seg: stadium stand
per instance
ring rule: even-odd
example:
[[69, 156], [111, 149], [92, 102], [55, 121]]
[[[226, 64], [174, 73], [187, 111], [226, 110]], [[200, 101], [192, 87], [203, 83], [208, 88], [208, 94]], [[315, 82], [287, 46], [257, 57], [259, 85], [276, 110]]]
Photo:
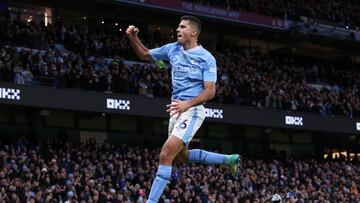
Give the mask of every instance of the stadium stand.
[[[60, 20], [52, 25], [33, 21], [29, 22], [12, 19], [5, 15], [0, 17], [0, 81], [23, 85], [48, 86], [60, 89], [69, 88], [116, 93], [169, 98], [171, 94], [170, 71], [165, 64], [133, 62], [135, 56], [122, 32], [110, 30], [103, 26], [80, 23], [70, 23]], [[47, 140], [30, 139], [22, 137], [11, 142], [3, 136], [3, 126], [16, 123], [16, 110], [4, 105], [4, 109], [9, 108], [8, 118], [4, 119], [6, 113], [0, 112], [0, 202], [45, 202], [82, 202], [145, 203], [157, 169], [160, 148], [122, 143], [115, 144], [109, 140], [100, 146], [93, 140], [80, 144], [59, 139]], [[360, 79], [359, 64], [350, 60], [332, 59], [324, 60], [274, 51], [265, 52], [258, 47], [246, 47], [214, 40], [211, 51], [217, 59], [218, 71], [217, 96], [212, 102], [244, 106], [261, 109], [265, 108], [316, 113], [330, 117], [338, 115], [354, 118], [360, 118]], [[242, 162], [239, 175], [232, 177], [227, 168], [192, 164], [177, 166], [161, 198], [160, 203], [186, 202], [201, 203], [274, 202], [278, 201], [302, 203], [309, 202], [360, 202], [360, 168], [358, 157], [350, 161], [340, 156], [333, 160], [321, 160], [315, 159], [298, 160], [288, 156], [284, 159], [264, 157], [246, 157]], [[350, 0], [342, 1], [289, 1], [277, 0], [269, 2], [264, 0], [232, 1], [210, 0], [187, 0], [192, 2], [250, 12], [287, 19], [298, 20], [304, 16], [319, 21], [329, 22], [339, 26], [356, 28], [359, 24], [356, 2]], [[223, 137], [221, 129], [217, 132], [215, 124], [213, 130], [221, 135], [211, 137], [218, 141], [236, 135], [245, 144], [256, 141], [267, 144], [251, 145], [247, 147], [274, 145], [298, 144], [307, 149], [319, 143], [324, 144], [326, 140], [314, 141], [311, 132], [288, 137], [289, 132], [274, 134], [270, 142], [271, 128], [261, 129], [267, 140], [256, 137], [245, 138], [245, 134], [230, 132]], [[155, 47], [172, 40], [157, 33], [144, 33], [145, 44], [149, 47]], [[52, 111], [45, 109], [40, 111], [43, 126]], [[356, 134], [347, 140], [357, 147], [360, 142]], [[106, 127], [111, 122], [107, 114], [101, 113]], [[89, 121], [96, 116], [76, 115], [73, 120], [86, 117]], [[68, 128], [76, 128], [80, 125], [69, 122]], [[162, 119], [156, 129], [163, 125]], [[134, 119], [136, 124], [142, 122]]]
[[[91, 140], [79, 146], [61, 140], [40, 142], [40, 144], [36, 144], [24, 138], [19, 138], [15, 144], [0, 144], [1, 165], [0, 178], [1, 185], [0, 198], [1, 202], [114, 202], [129, 202], [143, 203], [150, 189], [151, 181], [155, 177], [159, 148], [149, 148], [124, 144], [117, 146], [106, 143], [99, 147]], [[214, 166], [194, 165], [179, 165], [172, 175], [170, 183], [161, 197], [161, 202], [270, 202], [273, 194], [278, 194], [288, 202], [360, 202], [359, 186], [360, 168], [357, 162], [345, 162], [341, 159], [329, 161], [318, 161], [310, 159], [304, 161], [289, 159], [283, 161], [275, 160], [245, 159], [241, 167], [240, 174], [234, 179], [226, 168]]]
[[187, 0], [189, 1], [211, 6], [227, 8], [227, 9], [240, 10], [270, 16], [275, 16], [284, 19], [300, 20], [301, 16], [307, 17], [319, 22], [323, 21], [336, 24], [343, 27], [348, 26], [354, 28], [359, 26], [359, 17], [355, 8], [359, 6], [355, 1], [348, 0], [344, 1], [333, 0], [329, 1], [322, 0], [320, 1], [313, 1], [307, 0], [301, 1], [291, 0], [293, 1], [276, 0], [271, 2], [263, 0], [252, 0], [242, 1], [238, 0], [232, 1], [210, 0]]
[[[152, 97], [169, 97], [171, 92], [170, 73], [167, 68], [159, 68], [154, 64], [132, 64], [124, 63], [124, 60], [133, 58], [134, 54], [124, 36], [118, 36], [111, 34], [105, 34], [104, 30], [96, 32], [99, 28], [86, 25], [61, 23], [57, 26], [43, 26], [38, 23], [20, 23], [4, 18], [1, 24], [9, 30], [2, 30], [2, 35], [8, 35], [2, 39], [5, 46], [1, 47], [1, 58], [0, 79], [4, 81], [13, 81], [18, 84], [46, 84], [60, 88], [80, 88], [88, 90], [109, 91], [120, 93], [137, 94]], [[217, 59], [219, 81], [217, 85], [217, 96], [214, 101], [221, 103], [251, 106], [259, 108], [267, 108], [314, 112], [324, 115], [344, 115], [348, 117], [360, 117], [359, 80], [359, 72], [356, 68], [357, 64], [339, 60], [325, 62], [314, 59], [291, 55], [286, 55], [274, 52], [262, 53], [259, 49], [241, 47], [218, 42], [218, 46], [213, 51]], [[147, 45], [155, 45], [170, 39], [157, 39], [150, 37]], [[63, 47], [67, 49], [56, 49], [54, 45]], [[12, 30], [16, 30], [16, 34], [12, 34]], [[14, 48], [19, 46], [24, 48]]]

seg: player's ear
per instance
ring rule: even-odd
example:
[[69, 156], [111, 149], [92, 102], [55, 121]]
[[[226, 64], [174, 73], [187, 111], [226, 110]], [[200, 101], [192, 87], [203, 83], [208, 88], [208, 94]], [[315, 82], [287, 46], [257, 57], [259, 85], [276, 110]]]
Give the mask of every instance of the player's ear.
[[192, 38], [193, 37], [197, 37], [199, 35], [197, 30], [195, 29], [193, 29], [191, 33]]

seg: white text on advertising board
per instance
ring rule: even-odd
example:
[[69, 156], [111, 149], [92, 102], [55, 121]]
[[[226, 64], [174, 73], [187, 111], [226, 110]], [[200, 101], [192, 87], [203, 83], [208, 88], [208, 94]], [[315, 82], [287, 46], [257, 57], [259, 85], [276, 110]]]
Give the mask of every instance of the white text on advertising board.
[[4, 88], [0, 88], [0, 99], [15, 100], [20, 100], [20, 89]]
[[223, 119], [223, 110], [221, 109], [215, 109], [205, 108], [205, 117], [211, 118], [222, 119]]
[[303, 126], [303, 117], [289, 116], [285, 116], [285, 124], [287, 125], [302, 126]]
[[111, 99], [108, 98], [106, 102], [108, 110], [109, 109], [113, 109], [126, 110], [130, 110], [130, 102], [129, 100], [125, 100]]

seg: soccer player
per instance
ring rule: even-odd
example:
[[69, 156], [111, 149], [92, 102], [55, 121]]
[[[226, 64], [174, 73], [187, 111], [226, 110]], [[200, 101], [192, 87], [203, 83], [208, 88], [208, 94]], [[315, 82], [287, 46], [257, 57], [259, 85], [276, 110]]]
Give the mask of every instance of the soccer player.
[[140, 29], [132, 25], [127, 28], [126, 33], [130, 41], [132, 47], [139, 58], [145, 61], [153, 61], [165, 60], [170, 62], [172, 74], [172, 84], [173, 88], [171, 102], [167, 107], [167, 111], [170, 115], [169, 124], [169, 136], [161, 150], [158, 170], [154, 181], [153, 182], [147, 203], [157, 203], [170, 177], [174, 160], [179, 163], [224, 164], [229, 166], [232, 175], [236, 176], [240, 156], [237, 154], [230, 155], [220, 154], [198, 149], [188, 150], [188, 144], [205, 119], [205, 109], [203, 104], [214, 97], [215, 93], [215, 83], [217, 79], [217, 70], [215, 58], [197, 42], [201, 29], [201, 23], [199, 19], [193, 16], [183, 16], [177, 29], [177, 42], [167, 44], [161, 47], [150, 50], [143, 45], [137, 35]]

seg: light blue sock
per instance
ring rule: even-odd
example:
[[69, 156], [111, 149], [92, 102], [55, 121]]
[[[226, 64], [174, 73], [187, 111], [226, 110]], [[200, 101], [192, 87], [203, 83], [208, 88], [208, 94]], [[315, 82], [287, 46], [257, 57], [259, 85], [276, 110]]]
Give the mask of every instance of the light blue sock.
[[227, 164], [228, 162], [228, 155], [210, 152], [204, 150], [198, 149], [192, 149], [194, 150], [189, 150], [189, 156], [188, 154], [189, 162], [190, 163], [198, 163], [210, 165], [211, 164]]
[[172, 166], [159, 165], [158, 171], [157, 172], [156, 177], [153, 182], [150, 193], [147, 203], [157, 203], [170, 178], [172, 170]]

